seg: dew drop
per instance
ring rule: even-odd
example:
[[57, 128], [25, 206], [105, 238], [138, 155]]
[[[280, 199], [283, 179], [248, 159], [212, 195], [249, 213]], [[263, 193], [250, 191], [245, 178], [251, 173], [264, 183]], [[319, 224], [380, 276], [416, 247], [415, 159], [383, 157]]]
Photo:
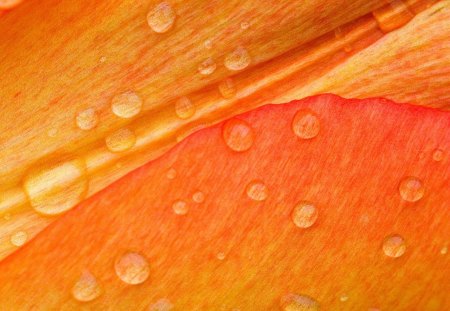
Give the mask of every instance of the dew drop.
[[300, 110], [295, 114], [292, 124], [292, 129], [296, 136], [303, 139], [311, 139], [317, 136], [320, 130], [320, 123], [318, 118], [315, 113], [308, 109]]
[[297, 227], [302, 228], [308, 228], [312, 226], [316, 221], [318, 217], [318, 213], [317, 208], [311, 203], [306, 201], [302, 201], [298, 203], [297, 204], [294, 209], [291, 216], [294, 223]]
[[224, 140], [228, 147], [233, 150], [238, 152], [242, 152], [250, 149], [253, 144], [254, 140], [254, 134], [253, 130], [250, 125], [246, 122], [242, 120], [234, 118], [234, 119], [229, 120], [224, 124], [222, 134]]
[[228, 78], [223, 81], [219, 83], [218, 87], [219, 91], [223, 98], [227, 99], [231, 98], [235, 96], [237, 91], [236, 88], [234, 81], [230, 78]]
[[415, 202], [419, 200], [424, 196], [425, 190], [423, 186], [422, 181], [415, 177], [410, 176], [405, 178], [400, 182], [399, 188], [399, 192], [403, 200], [410, 202]]
[[203, 192], [199, 191], [198, 191], [194, 193], [192, 197], [193, 201], [197, 203], [201, 203], [204, 202], [205, 198], [205, 196]]
[[105, 56], [101, 56], [103, 57], [100, 57], [99, 61], [101, 62], [99, 63], [105, 63], [107, 59]]
[[98, 123], [98, 116], [96, 112], [93, 108], [89, 108], [85, 110], [77, 113], [76, 119], [76, 123], [78, 127], [82, 130], [88, 130], [92, 129], [96, 127]]
[[215, 62], [212, 58], [208, 58], [198, 65], [198, 72], [203, 75], [209, 75], [213, 73], [216, 70], [217, 66]]
[[213, 41], [209, 39], [205, 41], [204, 44], [205, 48], [208, 49], [212, 49], [213, 43], [211, 42]]
[[19, 247], [25, 244], [28, 238], [28, 236], [26, 232], [22, 231], [19, 231], [15, 233], [10, 237], [10, 241], [12, 245]]
[[241, 22], [240, 27], [242, 30], [246, 30], [250, 27], [250, 23], [245, 21], [243, 22]]
[[124, 282], [128, 284], [133, 285], [140, 284], [146, 281], [149, 276], [150, 270], [148, 262], [143, 256], [137, 253], [132, 252], [128, 252], [123, 255], [115, 261], [115, 271], [118, 277]]
[[141, 112], [143, 101], [139, 95], [132, 91], [128, 91], [121, 94], [117, 95], [112, 99], [111, 106], [113, 113], [117, 116], [121, 118], [131, 118], [137, 115]]
[[220, 251], [217, 255], [217, 259], [222, 260], [224, 260], [226, 256], [225, 253], [221, 252]]
[[436, 151], [435, 149], [432, 156], [434, 161], [439, 162], [443, 160], [444, 156], [444, 151], [440, 149], [436, 149]]
[[174, 168], [170, 168], [167, 172], [166, 176], [167, 176], [168, 179], [174, 179], [176, 177], [177, 173], [175, 169]]
[[179, 215], [183, 215], [187, 214], [189, 208], [188, 207], [187, 203], [181, 200], [178, 200], [173, 203], [172, 208], [175, 214]]
[[256, 201], [263, 201], [267, 199], [268, 195], [268, 188], [262, 181], [256, 180], [249, 183], [246, 188], [246, 192], [249, 198]]
[[349, 298], [347, 295], [343, 295], [340, 297], [340, 301], [342, 302], [346, 302]]
[[162, 2], [149, 11], [147, 15], [147, 20], [148, 24], [153, 31], [157, 33], [165, 33], [173, 27], [176, 17], [175, 13], [170, 4], [166, 2]]
[[404, 239], [399, 235], [391, 235], [387, 237], [386, 237], [383, 243], [383, 250], [386, 256], [390, 257], [397, 258], [401, 256], [405, 253], [406, 249], [406, 245]]
[[444, 255], [448, 253], [448, 248], [449, 247], [445, 246], [440, 250], [440, 254]]
[[314, 299], [308, 296], [304, 295], [291, 294], [287, 294], [281, 298], [280, 302], [280, 306], [283, 311], [315, 311], [319, 310], [319, 303]]
[[0, 10], [6, 10], [11, 9], [21, 3], [24, 0], [0, 0]]
[[185, 97], [181, 97], [176, 101], [175, 106], [175, 111], [177, 115], [180, 119], [188, 119], [192, 117], [195, 113], [196, 110], [194, 105], [189, 98]]
[[132, 130], [126, 128], [122, 128], [114, 132], [106, 137], [105, 142], [108, 149], [109, 150], [114, 153], [126, 151], [130, 149], [135, 145], [136, 141], [136, 136]]
[[58, 132], [58, 130], [54, 128], [51, 129], [50, 128], [47, 132], [47, 135], [52, 138], [55, 138], [57, 136]]
[[243, 47], [239, 47], [234, 50], [234, 51], [230, 53], [225, 57], [224, 64], [226, 68], [233, 71], [237, 71], [245, 69], [250, 64], [251, 60], [250, 56], [247, 50]]
[[81, 302], [87, 302], [91, 301], [95, 299], [101, 295], [102, 291], [95, 277], [88, 271], [84, 271], [74, 285], [71, 292], [73, 297], [77, 300]]
[[149, 306], [148, 311], [168, 311], [173, 310], [174, 306], [173, 305], [168, 299], [164, 298], [162, 299], [160, 299], [154, 303]]

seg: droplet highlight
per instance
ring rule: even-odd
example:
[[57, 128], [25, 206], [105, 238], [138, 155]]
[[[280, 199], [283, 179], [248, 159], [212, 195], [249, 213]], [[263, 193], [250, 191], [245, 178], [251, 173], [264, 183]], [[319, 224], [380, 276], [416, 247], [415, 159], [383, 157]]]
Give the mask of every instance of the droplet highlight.
[[195, 192], [192, 196], [193, 201], [197, 203], [203, 203], [205, 199], [205, 196], [203, 192], [199, 191]]
[[268, 196], [268, 192], [269, 192], [267, 187], [262, 181], [258, 180], [254, 180], [247, 185], [246, 190], [247, 196], [251, 199], [255, 201], [262, 201], [266, 200]]
[[227, 55], [226, 56], [224, 62], [225, 67], [230, 70], [235, 71], [243, 70], [244, 69], [249, 66], [251, 62], [251, 58], [247, 50], [243, 47], [239, 47]]
[[307, 201], [302, 201], [298, 203], [297, 203], [291, 215], [293, 221], [296, 226], [300, 228], [308, 228], [312, 226], [316, 221], [318, 217], [318, 213], [317, 209], [314, 204], [311, 203]]
[[281, 310], [286, 311], [315, 311], [319, 310], [319, 304], [316, 300], [309, 296], [305, 295], [291, 294], [287, 294], [281, 298], [280, 303]]
[[128, 284], [133, 285], [140, 284], [144, 282], [148, 279], [150, 273], [150, 269], [149, 264], [146, 258], [141, 255], [137, 253], [132, 252], [128, 252], [123, 255], [115, 261], [115, 271], [118, 277], [124, 282]]
[[423, 184], [421, 180], [415, 177], [408, 176], [403, 179], [400, 183], [399, 188], [399, 193], [403, 200], [410, 202], [414, 202], [418, 201], [424, 196], [425, 192], [425, 190]]
[[72, 288], [71, 292], [73, 297], [77, 300], [81, 302], [88, 302], [93, 300], [100, 296], [102, 292], [101, 288], [98, 283], [96, 278], [88, 271], [84, 271], [76, 282]]
[[142, 108], [143, 102], [140, 96], [136, 93], [132, 91], [128, 91], [121, 94], [117, 95], [112, 99], [111, 106], [112, 111], [117, 117], [129, 119], [134, 117], [140, 113]]
[[10, 241], [12, 245], [19, 247], [25, 244], [28, 239], [28, 235], [26, 232], [22, 231], [19, 231], [15, 233], [10, 237]]
[[223, 81], [219, 83], [218, 87], [219, 91], [223, 98], [227, 99], [232, 98], [235, 96], [237, 91], [236, 86], [233, 80], [234, 79], [228, 78]]
[[181, 97], [176, 101], [175, 106], [175, 111], [177, 116], [181, 119], [188, 119], [192, 117], [195, 113], [196, 110], [195, 106], [189, 98], [185, 97]]
[[84, 131], [90, 130], [96, 127], [98, 123], [98, 116], [94, 108], [89, 108], [87, 109], [77, 113], [76, 119], [76, 123], [78, 127], [82, 130], [86, 130]]
[[386, 256], [394, 258], [396, 258], [400, 257], [405, 253], [406, 249], [406, 244], [403, 238], [399, 235], [391, 235], [387, 237], [386, 237], [383, 243], [382, 249]]
[[188, 211], [188, 207], [187, 203], [181, 200], [180, 200], [173, 202], [172, 208], [175, 214], [180, 215], [186, 215]]
[[176, 17], [176, 15], [170, 4], [167, 2], [162, 2], [157, 5], [147, 13], [147, 22], [150, 27], [154, 32], [159, 33], [165, 33], [173, 27]]
[[135, 145], [136, 141], [136, 136], [132, 130], [126, 128], [122, 128], [114, 132], [105, 138], [105, 142], [108, 150], [114, 153], [124, 152], [130, 149]]
[[296, 136], [302, 139], [311, 139], [315, 137], [319, 134], [320, 128], [320, 123], [318, 118], [316, 114], [312, 111], [308, 109], [300, 110], [295, 114], [292, 124], [292, 129]]
[[226, 122], [223, 127], [222, 135], [225, 142], [229, 148], [237, 152], [241, 152], [249, 150], [253, 144], [254, 140], [254, 132], [250, 125], [246, 122], [242, 120], [234, 118]]
[[203, 75], [209, 75], [213, 73], [216, 69], [217, 68], [217, 64], [215, 62], [212, 58], [207, 58], [207, 59], [200, 63], [198, 67], [198, 72]]

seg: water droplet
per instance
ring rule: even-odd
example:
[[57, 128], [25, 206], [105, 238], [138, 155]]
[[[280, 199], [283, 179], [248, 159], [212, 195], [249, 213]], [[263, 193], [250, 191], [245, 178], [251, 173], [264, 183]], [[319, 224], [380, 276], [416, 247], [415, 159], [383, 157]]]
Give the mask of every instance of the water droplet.
[[443, 160], [444, 156], [444, 151], [440, 149], [436, 149], [436, 151], [435, 149], [432, 156], [434, 161], [438, 162]]
[[0, 0], [0, 10], [6, 10], [11, 9], [21, 3], [24, 0]]
[[87, 302], [91, 301], [95, 299], [101, 295], [102, 291], [95, 277], [88, 271], [84, 271], [79, 278], [72, 288], [72, 296], [77, 300], [81, 302]]
[[241, 22], [240, 26], [242, 30], [245, 30], [249, 28], [250, 27], [250, 23], [245, 21], [243, 22]]
[[342, 302], [346, 302], [349, 298], [347, 295], [343, 295], [340, 297], [340, 301]]
[[123, 255], [115, 261], [115, 271], [118, 277], [125, 283], [133, 285], [140, 284], [146, 281], [149, 276], [150, 272], [148, 261], [141, 255], [137, 253], [132, 252], [128, 252]]
[[263, 201], [267, 199], [268, 195], [268, 188], [262, 181], [256, 180], [249, 183], [246, 188], [246, 192], [249, 198], [256, 201]]
[[171, 168], [167, 171], [166, 177], [167, 176], [168, 179], [174, 179], [176, 177], [177, 173], [175, 169]]
[[281, 298], [280, 302], [280, 306], [283, 311], [315, 311], [319, 310], [319, 304], [316, 300], [311, 297], [304, 295], [291, 294], [287, 294]]
[[131, 118], [137, 115], [141, 112], [143, 101], [139, 95], [132, 91], [128, 91], [121, 94], [115, 96], [112, 100], [111, 104], [111, 108], [114, 114], [119, 117], [124, 118]]
[[88, 188], [88, 184], [86, 176], [86, 169], [84, 161], [80, 159], [74, 159], [59, 163], [52, 166], [38, 168], [27, 175], [24, 180], [23, 186], [33, 208], [39, 213], [45, 215], [56, 215], [65, 212], [73, 207], [84, 199]]
[[11, 236], [10, 241], [12, 245], [19, 247], [23, 245], [27, 241], [28, 237], [27, 233], [23, 231], [18, 231]]
[[52, 138], [55, 138], [57, 136], [58, 132], [58, 130], [54, 128], [51, 129], [50, 128], [47, 132], [47, 135]]
[[201, 203], [204, 202], [205, 198], [205, 196], [203, 192], [199, 191], [198, 191], [194, 193], [192, 197], [193, 201], [197, 203]]
[[135, 145], [136, 141], [136, 137], [133, 131], [127, 128], [123, 128], [114, 132], [105, 138], [105, 142], [108, 149], [112, 152], [121, 152], [126, 151], [130, 149]]
[[376, 308], [369, 308], [368, 311], [380, 311], [380, 309]]
[[101, 56], [103, 57], [100, 57], [99, 61], [101, 62], [99, 63], [105, 63], [107, 59], [105, 56]]
[[297, 204], [294, 209], [291, 216], [294, 223], [297, 227], [302, 228], [308, 228], [312, 226], [316, 221], [318, 217], [318, 213], [317, 208], [311, 203], [306, 201], [302, 201], [298, 203]]
[[227, 146], [233, 150], [238, 152], [242, 152], [250, 149], [253, 144], [254, 140], [254, 134], [253, 130], [250, 125], [246, 122], [242, 120], [234, 118], [226, 122], [223, 127], [222, 135]]
[[188, 207], [187, 203], [181, 200], [177, 200], [179, 201], [175, 201], [172, 206], [174, 213], [178, 215], [183, 215], [187, 214], [189, 208]]
[[419, 200], [424, 196], [425, 190], [423, 186], [422, 181], [415, 177], [405, 177], [401, 182], [399, 186], [399, 192], [403, 200], [410, 202], [415, 202]]
[[5, 213], [3, 216], [4, 220], [10, 220], [11, 218], [11, 214], [9, 213]]
[[300, 110], [295, 114], [292, 124], [292, 129], [295, 135], [303, 139], [311, 139], [317, 136], [320, 130], [320, 123], [318, 118], [315, 113], [308, 109]]
[[448, 248], [449, 247], [445, 246], [440, 250], [440, 254], [444, 255], [448, 253]]
[[150, 305], [148, 311], [168, 311], [173, 310], [174, 306], [173, 305], [168, 299], [164, 298], [162, 299], [160, 299], [154, 303]]
[[212, 49], [213, 43], [211, 42], [213, 41], [209, 39], [205, 41], [204, 44], [205, 48], [208, 49]]
[[148, 24], [153, 31], [157, 33], [165, 33], [173, 27], [176, 17], [175, 13], [170, 4], [166, 2], [162, 2], [154, 7], [152, 10], [150, 10], [147, 16], [147, 20]]
[[220, 251], [217, 255], [217, 259], [222, 260], [224, 260], [226, 256], [225, 253], [221, 252]]
[[406, 249], [406, 245], [404, 240], [401, 236], [397, 235], [391, 235], [387, 237], [386, 237], [383, 243], [383, 250], [386, 256], [396, 258], [401, 256], [405, 253]]
[[231, 78], [228, 78], [221, 82], [220, 82], [218, 86], [220, 94], [226, 99], [227, 99], [231, 98], [235, 96], [237, 91], [234, 82]]
[[246, 68], [250, 64], [251, 60], [250, 56], [247, 50], [243, 47], [239, 47], [234, 50], [234, 51], [230, 53], [225, 57], [224, 64], [227, 69], [234, 71], [242, 70]]
[[213, 73], [216, 70], [217, 66], [215, 62], [212, 58], [208, 58], [202, 62], [198, 67], [198, 71], [203, 75], [209, 75]]
[[98, 123], [98, 117], [96, 111], [92, 108], [90, 108], [85, 110], [78, 113], [76, 117], [76, 123], [78, 127], [82, 130], [88, 130], [92, 129], [96, 127]]
[[175, 106], [175, 111], [177, 115], [180, 119], [188, 119], [192, 117], [195, 113], [196, 109], [194, 105], [189, 98], [185, 97], [181, 97], [176, 101]]

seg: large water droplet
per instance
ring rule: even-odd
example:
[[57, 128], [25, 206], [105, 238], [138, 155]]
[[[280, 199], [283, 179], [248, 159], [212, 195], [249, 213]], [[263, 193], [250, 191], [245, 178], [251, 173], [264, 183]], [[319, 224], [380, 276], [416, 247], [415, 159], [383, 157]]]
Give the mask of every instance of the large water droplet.
[[230, 70], [235, 71], [242, 70], [246, 68], [250, 64], [251, 60], [251, 58], [247, 50], [243, 47], [238, 47], [232, 52], [227, 55], [226, 56], [224, 62], [225, 67]]
[[85, 164], [83, 160], [79, 159], [74, 159], [47, 167], [41, 167], [29, 173], [24, 180], [23, 186], [32, 206], [38, 213], [46, 215], [56, 215], [64, 212], [75, 206], [85, 197], [88, 187]]
[[196, 109], [194, 104], [193, 104], [189, 98], [185, 97], [181, 97], [176, 101], [175, 106], [175, 111], [178, 117], [182, 119], [188, 119], [192, 117], [195, 113]]
[[215, 62], [212, 58], [208, 58], [198, 65], [198, 69], [199, 73], [203, 75], [209, 75], [211, 74], [216, 70], [217, 66]]
[[115, 261], [115, 271], [118, 277], [124, 282], [128, 284], [134, 285], [143, 283], [149, 277], [150, 271], [149, 265], [147, 260], [141, 255], [137, 253], [132, 252], [128, 252], [123, 255]]
[[82, 130], [88, 130], [92, 129], [96, 127], [98, 123], [98, 116], [96, 112], [93, 108], [89, 108], [87, 109], [82, 111], [77, 114], [76, 119], [76, 123], [78, 127]]
[[174, 213], [178, 215], [183, 215], [187, 214], [187, 213], [189, 209], [187, 203], [181, 200], [177, 200], [179, 201], [175, 201], [172, 206]]
[[95, 299], [101, 295], [102, 291], [95, 277], [88, 271], [84, 271], [80, 277], [74, 285], [71, 292], [73, 297], [77, 300], [81, 302], [87, 302], [91, 301]]
[[126, 151], [130, 149], [135, 145], [136, 141], [136, 137], [133, 131], [127, 128], [123, 128], [114, 132], [105, 138], [105, 142], [108, 149], [109, 150], [116, 153]]
[[422, 181], [415, 177], [410, 176], [405, 178], [400, 182], [399, 188], [399, 192], [403, 200], [410, 202], [415, 202], [419, 200], [424, 196], [425, 190], [423, 186]]
[[283, 311], [315, 311], [319, 310], [319, 304], [316, 300], [311, 297], [304, 295], [291, 294], [287, 294], [281, 298], [280, 302], [280, 306]]
[[0, 10], [4, 10], [11, 9], [21, 3], [24, 0], [0, 0]]
[[295, 134], [299, 137], [303, 139], [311, 139], [317, 136], [320, 130], [320, 123], [318, 118], [315, 113], [308, 109], [300, 110], [295, 114], [292, 124], [292, 129]]
[[28, 239], [28, 235], [26, 232], [22, 231], [19, 231], [15, 233], [10, 237], [10, 241], [12, 245], [19, 247], [26, 243], [27, 239]]
[[318, 217], [318, 213], [317, 208], [311, 203], [306, 201], [302, 201], [298, 203], [297, 203], [291, 215], [293, 221], [296, 226], [300, 228], [308, 228], [312, 226], [314, 224]]
[[383, 250], [386, 255], [387, 256], [395, 258], [402, 256], [405, 253], [406, 249], [406, 244], [403, 238], [399, 235], [391, 235], [387, 237], [386, 237], [383, 243]]
[[440, 149], [437, 149], [433, 151], [433, 153], [432, 157], [434, 161], [439, 162], [443, 160], [444, 156], [444, 151]]
[[246, 192], [249, 198], [256, 201], [263, 201], [267, 199], [268, 195], [268, 189], [266, 185], [261, 181], [257, 180], [254, 180], [248, 184], [246, 188]]
[[111, 104], [111, 108], [114, 114], [119, 117], [124, 118], [131, 118], [139, 114], [142, 108], [143, 102], [140, 96], [136, 92], [128, 91], [121, 94], [115, 96], [112, 100]]
[[148, 311], [168, 311], [173, 310], [174, 306], [173, 305], [168, 299], [164, 298], [162, 299], [160, 299], [154, 303], [149, 306]]
[[230, 78], [228, 78], [221, 82], [220, 82], [218, 86], [220, 94], [226, 99], [228, 99], [234, 97], [236, 94], [236, 87], [233, 80]]
[[204, 202], [205, 198], [205, 196], [203, 192], [199, 191], [198, 191], [196, 192], [192, 195], [192, 197], [193, 201], [197, 203], [201, 203]]
[[222, 134], [224, 140], [229, 148], [233, 150], [238, 152], [242, 152], [250, 149], [253, 144], [254, 140], [254, 134], [253, 130], [250, 125], [246, 122], [242, 120], [234, 118], [234, 119], [229, 120], [224, 124]]
[[157, 33], [165, 33], [173, 27], [176, 17], [174, 10], [172, 8], [168, 2], [162, 2], [149, 11], [147, 15], [147, 20], [148, 24], [153, 31]]

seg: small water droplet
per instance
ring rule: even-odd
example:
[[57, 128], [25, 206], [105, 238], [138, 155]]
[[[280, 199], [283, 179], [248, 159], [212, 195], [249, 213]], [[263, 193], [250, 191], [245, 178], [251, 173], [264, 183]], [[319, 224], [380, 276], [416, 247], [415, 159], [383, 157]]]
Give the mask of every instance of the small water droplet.
[[415, 202], [419, 200], [424, 196], [425, 190], [423, 186], [422, 181], [415, 177], [408, 176], [401, 181], [399, 187], [399, 192], [403, 200], [410, 202]]
[[154, 303], [149, 306], [148, 311], [168, 311], [173, 310], [174, 306], [173, 305], [168, 299], [164, 298], [162, 299], [160, 299]]
[[10, 237], [10, 241], [12, 245], [19, 247], [26, 243], [28, 236], [26, 232], [22, 231], [19, 231], [15, 233]]
[[108, 149], [109, 150], [114, 153], [126, 151], [130, 149], [135, 145], [136, 141], [136, 137], [133, 131], [127, 128], [123, 128], [114, 132], [105, 138], [105, 142]]
[[250, 23], [246, 21], [242, 22], [241, 22], [240, 26], [242, 30], [245, 30], [249, 28], [250, 27]]
[[187, 203], [181, 200], [178, 200], [173, 203], [172, 208], [175, 214], [179, 215], [183, 215], [187, 214], [187, 213], [189, 209]]
[[281, 298], [280, 302], [280, 306], [283, 311], [315, 311], [319, 310], [319, 304], [316, 300], [311, 297], [305, 295], [291, 294], [287, 294]]
[[200, 73], [203, 75], [209, 75], [213, 73], [216, 70], [217, 66], [215, 62], [212, 58], [208, 58], [198, 65], [198, 69], [199, 73]]
[[220, 251], [217, 255], [217, 259], [222, 260], [224, 260], [226, 256], [225, 253], [221, 252]]
[[449, 247], [445, 246], [440, 250], [440, 254], [444, 255], [448, 253], [448, 248]]
[[340, 297], [340, 301], [342, 302], [346, 302], [349, 298], [347, 295], [343, 295]]
[[188, 119], [192, 117], [195, 113], [196, 109], [194, 104], [192, 103], [190, 99], [184, 96], [178, 99], [175, 104], [175, 111], [177, 115], [180, 119]]
[[81, 302], [87, 302], [91, 301], [95, 299], [101, 295], [102, 291], [95, 277], [88, 271], [84, 271], [79, 278], [72, 288], [72, 296], [77, 300]]
[[226, 56], [224, 62], [225, 67], [230, 70], [235, 71], [237, 71], [245, 69], [250, 64], [251, 60], [251, 58], [247, 50], [243, 47], [239, 47], [227, 55]]
[[397, 258], [401, 256], [405, 253], [406, 249], [406, 244], [403, 238], [399, 235], [391, 235], [387, 237], [386, 237], [383, 243], [383, 250], [386, 256]]
[[140, 96], [136, 93], [132, 91], [128, 91], [121, 94], [115, 96], [112, 100], [111, 104], [111, 108], [114, 114], [119, 117], [124, 118], [131, 118], [139, 114], [142, 108], [143, 102]]
[[299, 137], [303, 139], [311, 139], [317, 136], [320, 130], [320, 123], [318, 118], [315, 113], [308, 109], [300, 110], [295, 114], [292, 124], [292, 129], [295, 134]]
[[167, 172], [166, 176], [167, 176], [168, 179], [174, 179], [176, 177], [177, 173], [175, 169], [174, 168], [170, 168]]
[[234, 118], [234, 119], [229, 120], [224, 124], [222, 134], [224, 140], [228, 147], [233, 150], [238, 152], [242, 152], [250, 149], [253, 144], [254, 140], [254, 134], [253, 130], [250, 125], [246, 122], [242, 120]]
[[297, 227], [302, 228], [308, 228], [312, 226], [316, 221], [318, 217], [318, 213], [317, 208], [311, 203], [306, 201], [302, 201], [298, 203], [297, 203], [293, 211], [291, 216], [294, 223]]
[[137, 253], [132, 252], [128, 252], [123, 255], [115, 261], [115, 271], [118, 277], [125, 283], [133, 285], [140, 284], [146, 281], [150, 274], [150, 270], [148, 262], [146, 258], [141, 255]]
[[234, 81], [230, 78], [228, 78], [220, 82], [218, 86], [220, 94], [226, 99], [227, 99], [231, 98], [235, 96], [237, 91], [236, 88]]
[[100, 57], [99, 61], [101, 62], [99, 63], [105, 63], [107, 59], [105, 56], [101, 56], [103, 57]]
[[88, 130], [92, 129], [96, 127], [98, 123], [98, 116], [96, 112], [93, 108], [89, 108], [87, 109], [77, 113], [76, 119], [76, 123], [78, 127], [82, 130]]
[[263, 201], [267, 199], [268, 195], [268, 189], [266, 185], [261, 181], [257, 180], [254, 180], [248, 184], [246, 188], [246, 192], [249, 198], [256, 201]]
[[199, 191], [198, 191], [194, 193], [192, 197], [193, 201], [197, 203], [201, 203], [204, 202], [205, 198], [205, 196], [203, 192]]
[[52, 138], [55, 138], [57, 136], [58, 132], [58, 130], [54, 128], [51, 129], [50, 128], [47, 132], [47, 135]]
[[175, 13], [170, 4], [166, 2], [162, 2], [149, 11], [147, 15], [147, 20], [148, 24], [153, 31], [157, 33], [165, 33], [173, 27], [176, 17]]
[[205, 41], [204, 44], [205, 48], [208, 49], [212, 49], [213, 45], [212, 40], [209, 39]]
[[3, 216], [4, 220], [10, 220], [11, 218], [11, 214], [9, 213], [5, 213]]
[[444, 151], [440, 149], [436, 149], [436, 151], [435, 149], [432, 156], [434, 161], [439, 162], [443, 160], [444, 156]]

